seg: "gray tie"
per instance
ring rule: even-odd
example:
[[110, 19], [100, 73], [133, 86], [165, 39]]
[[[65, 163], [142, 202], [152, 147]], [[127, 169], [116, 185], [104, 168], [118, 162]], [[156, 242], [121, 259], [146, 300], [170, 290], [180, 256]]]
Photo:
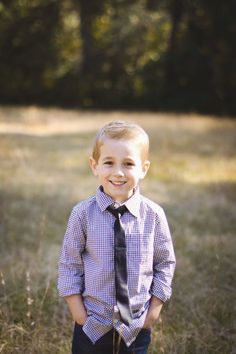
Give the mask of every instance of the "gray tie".
[[115, 279], [116, 295], [117, 305], [120, 312], [121, 318], [125, 324], [129, 325], [132, 321], [132, 312], [130, 307], [128, 290], [127, 277], [128, 279], [127, 272], [126, 247], [125, 234], [123, 227], [121, 223], [120, 218], [127, 210], [125, 204], [117, 208], [116, 209], [114, 205], [110, 205], [107, 210], [114, 215], [116, 219], [114, 225], [114, 242], [115, 248], [114, 252], [115, 270]]

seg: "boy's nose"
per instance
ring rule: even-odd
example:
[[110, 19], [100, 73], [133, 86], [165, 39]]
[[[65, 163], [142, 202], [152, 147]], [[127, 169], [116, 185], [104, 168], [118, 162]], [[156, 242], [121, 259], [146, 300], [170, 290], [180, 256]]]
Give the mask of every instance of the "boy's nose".
[[117, 176], [123, 176], [124, 174], [122, 168], [118, 167], [114, 170], [114, 175]]

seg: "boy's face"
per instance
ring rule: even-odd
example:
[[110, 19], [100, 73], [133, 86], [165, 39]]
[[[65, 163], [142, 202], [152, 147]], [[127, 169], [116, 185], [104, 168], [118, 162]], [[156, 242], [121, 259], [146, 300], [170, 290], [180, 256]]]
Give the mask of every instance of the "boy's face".
[[122, 203], [132, 196], [134, 189], [137, 185], [140, 179], [144, 178], [148, 170], [150, 163], [141, 159], [141, 148], [135, 141], [125, 140], [115, 140], [106, 138], [100, 149], [100, 156], [97, 162], [90, 156], [90, 165], [94, 175], [98, 177], [105, 193], [111, 196], [116, 202]]

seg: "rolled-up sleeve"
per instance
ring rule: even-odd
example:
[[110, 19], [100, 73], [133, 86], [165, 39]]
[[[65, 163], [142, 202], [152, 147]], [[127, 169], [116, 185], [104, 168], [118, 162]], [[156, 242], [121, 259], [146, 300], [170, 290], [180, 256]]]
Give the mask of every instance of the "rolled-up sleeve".
[[157, 214], [156, 230], [154, 242], [154, 250], [153, 273], [153, 280], [151, 288], [151, 294], [158, 298], [164, 302], [168, 300], [171, 296], [172, 292], [172, 287], [171, 285], [175, 269], [176, 261], [172, 240], [169, 228], [165, 214], [163, 210], [164, 209], [160, 209], [158, 215]]
[[61, 251], [59, 260], [58, 273], [58, 289], [59, 295], [63, 297], [72, 295], [77, 294], [82, 294], [84, 289], [84, 273], [83, 254], [85, 247], [85, 231], [83, 225], [83, 217], [81, 214], [79, 206], [75, 206], [72, 211], [68, 223]]

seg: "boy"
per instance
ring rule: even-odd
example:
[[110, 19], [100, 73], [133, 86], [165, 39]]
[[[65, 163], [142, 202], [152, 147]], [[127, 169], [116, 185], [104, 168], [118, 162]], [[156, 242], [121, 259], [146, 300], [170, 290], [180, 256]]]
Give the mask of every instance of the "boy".
[[163, 303], [171, 297], [171, 283], [175, 266], [175, 257], [170, 233], [165, 215], [161, 207], [140, 194], [139, 187], [139, 181], [144, 178], [149, 168], [150, 163], [148, 159], [149, 141], [147, 134], [139, 125], [122, 121], [114, 121], [104, 126], [97, 134], [89, 162], [93, 173], [99, 180], [100, 185], [95, 196], [81, 202], [74, 207], [69, 220], [60, 257], [58, 287], [60, 296], [65, 297], [75, 323], [72, 347], [72, 354], [100, 354], [125, 353], [146, 354], [150, 343], [151, 328], [159, 316]]

